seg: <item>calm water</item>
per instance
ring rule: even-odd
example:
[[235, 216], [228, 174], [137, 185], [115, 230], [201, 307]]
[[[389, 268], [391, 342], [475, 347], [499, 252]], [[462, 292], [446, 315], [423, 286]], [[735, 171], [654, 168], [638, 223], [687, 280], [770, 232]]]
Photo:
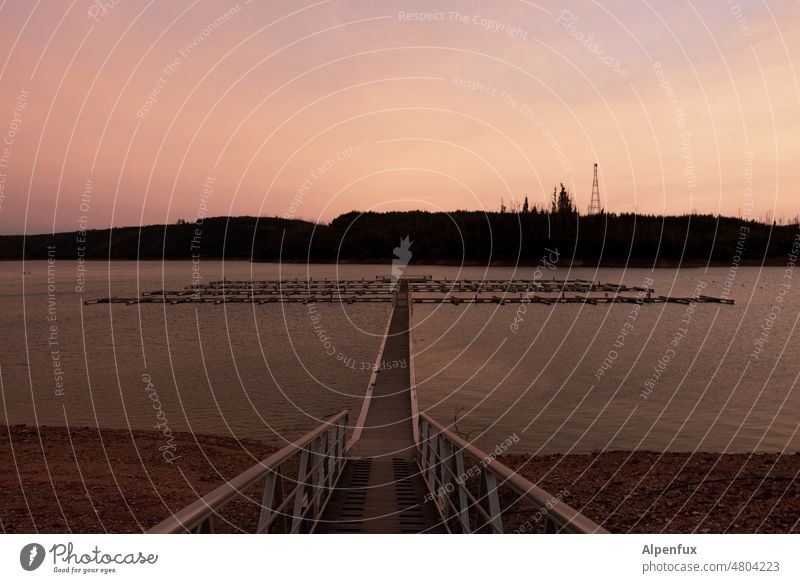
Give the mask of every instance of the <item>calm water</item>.
[[[520, 315], [516, 305], [414, 306], [417, 378], [422, 407], [444, 422], [462, 408], [459, 428], [488, 449], [516, 433], [520, 440], [516, 450], [532, 453], [624, 449], [735, 451], [800, 449], [800, 394], [794, 386], [800, 369], [795, 331], [800, 310], [800, 282], [785, 278], [783, 268], [739, 268], [730, 293], [737, 305], [643, 305], [637, 313], [632, 306], [531, 305]], [[77, 264], [59, 260], [50, 275], [56, 286], [48, 299], [48, 266], [46, 262], [0, 263], [0, 376], [2, 380], [1, 422], [150, 429], [158, 422], [155, 395], [170, 429], [258, 438], [281, 444], [345, 407], [358, 409], [379, 344], [390, 304], [316, 305], [321, 325], [330, 340], [327, 350], [314, 331], [308, 305], [82, 305], [82, 299], [112, 295], [130, 296], [146, 290], [182, 288], [192, 282], [192, 262], [91, 262], [83, 294], [76, 293]], [[691, 296], [701, 281], [706, 295], [721, 295], [728, 269], [632, 270], [582, 268], [546, 271], [546, 277], [571, 277], [640, 285], [650, 276], [658, 293]], [[305, 266], [202, 261], [201, 272], [205, 279], [324, 277], [357, 278], [389, 274], [389, 266]], [[405, 272], [452, 278], [532, 277], [533, 269], [411, 267]], [[755, 359], [754, 340], [767, 338]]]

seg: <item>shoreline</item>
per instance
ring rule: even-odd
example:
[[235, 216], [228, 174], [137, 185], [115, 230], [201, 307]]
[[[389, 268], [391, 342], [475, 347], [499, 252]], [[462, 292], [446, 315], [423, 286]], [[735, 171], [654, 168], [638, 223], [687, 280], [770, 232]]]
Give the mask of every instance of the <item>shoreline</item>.
[[[671, 269], [730, 268], [731, 261], [674, 260], [666, 259], [652, 260], [654, 259], [625, 261], [613, 259], [599, 262], [595, 259], [583, 259], [575, 258], [560, 269], [583, 268], [644, 269]], [[368, 260], [348, 259], [303, 261], [289, 259], [281, 261], [263, 260], [241, 257], [220, 257], [211, 256], [198, 258], [200, 260], [275, 265], [371, 265], [376, 266], [391, 265], [391, 260], [372, 259]], [[518, 261], [508, 260], [442, 260], [429, 262], [409, 263], [410, 267], [540, 267], [541, 259], [522, 259]], [[143, 258], [80, 258], [82, 263], [134, 262], [191, 262], [195, 260], [191, 257], [164, 257], [158, 258], [147, 257]], [[735, 265], [741, 267], [786, 267], [786, 262], [784, 257], [772, 257], [759, 261], [743, 259]], [[15, 262], [19, 263], [48, 262], [47, 258], [23, 258], [16, 259], [0, 258], [0, 262], [10, 263]], [[57, 261], [78, 261], [78, 258], [56, 258]]]
[[[5, 533], [112, 532], [142, 532], [277, 450], [257, 440], [241, 440], [231, 437], [175, 432], [177, 462], [165, 463], [159, 450], [164, 438], [158, 432], [76, 427], [1, 425], [0, 432], [9, 438], [0, 443], [0, 465], [7, 469], [0, 476], [0, 526]], [[587, 454], [553, 454], [530, 457], [519, 453], [499, 456], [500, 461], [614, 533], [762, 532], [773, 533], [800, 532], [800, 454], [739, 454], [613, 451]], [[512, 507], [506, 514], [506, 528], [509, 533], [525, 524], [532, 512], [521, 505]], [[231, 505], [231, 515], [246, 520], [253, 507]], [[507, 491], [500, 500], [504, 507], [514, 501]]]

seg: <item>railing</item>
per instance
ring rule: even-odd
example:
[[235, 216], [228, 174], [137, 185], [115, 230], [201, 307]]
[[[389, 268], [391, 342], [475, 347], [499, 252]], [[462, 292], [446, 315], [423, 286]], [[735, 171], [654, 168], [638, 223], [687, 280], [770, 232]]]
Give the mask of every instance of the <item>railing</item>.
[[[352, 448], [359, 440], [366, 424], [366, 421], [371, 403], [372, 397], [378, 374], [381, 369], [381, 364], [386, 343], [389, 336], [389, 331], [394, 315], [396, 304], [396, 300], [392, 308], [383, 333], [381, 342], [371, 374], [360, 413], [357, 419], [350, 438], [346, 445], [346, 450]], [[394, 292], [396, 297], [397, 292]]]
[[[313, 532], [329, 498], [338, 481], [345, 464], [344, 449], [349, 411], [345, 410], [322, 424], [314, 430], [267, 458], [162, 522], [148, 532], [160, 534], [179, 533], [213, 533], [222, 508], [235, 499], [248, 498], [246, 491], [262, 482], [260, 510], [256, 533], [286, 533]], [[296, 465], [296, 479], [289, 479]]]
[[529, 520], [518, 528], [516, 532], [559, 533], [603, 533], [608, 532], [591, 520], [556, 497], [549, 494], [492, 457], [464, 440], [423, 413], [419, 414], [420, 440], [418, 444], [421, 470], [429, 490], [428, 499], [435, 503], [445, 526], [449, 531], [466, 533], [481, 532], [504, 533], [504, 525], [499, 490], [508, 487], [514, 494], [513, 502], [528, 503], [532, 508], [533, 521]]

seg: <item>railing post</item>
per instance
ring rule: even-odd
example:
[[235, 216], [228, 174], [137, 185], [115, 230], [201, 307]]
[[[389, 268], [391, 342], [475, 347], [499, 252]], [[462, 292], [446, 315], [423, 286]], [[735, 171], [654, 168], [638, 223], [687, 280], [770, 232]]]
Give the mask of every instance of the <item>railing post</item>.
[[426, 476], [427, 450], [428, 446], [427, 427], [421, 417], [420, 420], [420, 426], [419, 462], [424, 480]]
[[[279, 465], [276, 469], [276, 489], [275, 493], [276, 499], [275, 508], [278, 508], [286, 499], [284, 492], [284, 478], [283, 471]], [[288, 522], [285, 510], [280, 512], [279, 516], [277, 517], [275, 521], [280, 521], [281, 527], [281, 532], [285, 534], [288, 532]]]
[[346, 443], [346, 430], [347, 418], [344, 418], [341, 422], [338, 429], [337, 450], [336, 456], [337, 468], [337, 479], [343, 470], [345, 462], [344, 455]]
[[323, 451], [325, 433], [311, 443], [312, 450], [311, 461], [313, 470], [311, 477], [311, 504], [313, 508], [313, 516], [315, 522], [319, 516], [321, 497], [323, 493], [322, 486], [322, 481], [324, 474], [324, 449]]
[[468, 502], [466, 491], [467, 486], [466, 482], [467, 480], [465, 470], [464, 458], [462, 449], [459, 449], [455, 455], [457, 476], [457, 485], [459, 497], [460, 520], [462, 527], [462, 532], [469, 534], [470, 528]]
[[338, 438], [339, 427], [338, 423], [329, 429], [329, 437], [325, 451], [326, 460], [325, 465], [327, 469], [326, 476], [326, 486], [329, 492], [332, 490], [335, 484], [335, 479], [337, 475], [338, 461], [336, 456], [338, 448]]
[[485, 482], [486, 492], [486, 497], [488, 508], [488, 512], [491, 517], [490, 526], [496, 533], [501, 534], [503, 533], [502, 519], [497, 486], [495, 476], [487, 470], [482, 471]]
[[428, 430], [429, 436], [428, 461], [428, 470], [431, 486], [435, 494], [436, 483], [435, 462], [436, 452], [438, 445], [438, 434], [430, 425]]
[[[262, 496], [261, 507], [257, 529], [256, 533], [266, 532], [268, 523], [271, 516], [273, 507], [272, 502], [274, 498], [276, 482], [278, 478], [277, 472], [273, 472], [267, 475]], [[280, 504], [279, 500], [276, 506]]]
[[301, 523], [302, 517], [303, 503], [306, 491], [307, 471], [309, 453], [308, 449], [310, 445], [303, 448], [298, 470], [296, 488], [294, 494], [292, 519], [290, 532], [294, 533], [298, 531]]
[[428, 429], [427, 425], [421, 417], [419, 422], [420, 434], [420, 464], [423, 475], [423, 479], [426, 479], [427, 473], [427, 453], [429, 445]]
[[435, 487], [436, 485], [435, 480], [434, 465], [435, 449], [436, 445], [435, 438], [432, 428], [428, 428], [428, 446], [426, 463], [427, 471], [427, 476], [432, 492], [435, 493]]
[[450, 457], [450, 442], [445, 438], [440, 438], [440, 458], [439, 469], [441, 473], [441, 489], [443, 501], [444, 517], [447, 523], [448, 529], [450, 520], [452, 514], [451, 501], [452, 489], [451, 491], [452, 479], [447, 467], [451, 464]]

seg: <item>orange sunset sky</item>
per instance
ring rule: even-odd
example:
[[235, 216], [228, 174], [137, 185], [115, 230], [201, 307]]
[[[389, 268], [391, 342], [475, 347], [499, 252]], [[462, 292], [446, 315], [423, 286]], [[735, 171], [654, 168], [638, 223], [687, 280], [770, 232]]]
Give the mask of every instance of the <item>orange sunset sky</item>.
[[347, 210], [438, 209], [498, 209], [502, 197], [544, 205], [557, 182], [565, 182], [584, 212], [589, 202], [593, 162], [599, 163], [602, 203], [609, 211], [678, 214], [692, 211], [789, 219], [800, 213], [800, 79], [800, 5], [796, 2], [730, 1], [460, 2], [125, 0], [2, 0], [0, 14], [0, 234], [74, 230], [83, 218], [90, 228], [193, 220], [199, 215], [278, 215], [326, 222]]

